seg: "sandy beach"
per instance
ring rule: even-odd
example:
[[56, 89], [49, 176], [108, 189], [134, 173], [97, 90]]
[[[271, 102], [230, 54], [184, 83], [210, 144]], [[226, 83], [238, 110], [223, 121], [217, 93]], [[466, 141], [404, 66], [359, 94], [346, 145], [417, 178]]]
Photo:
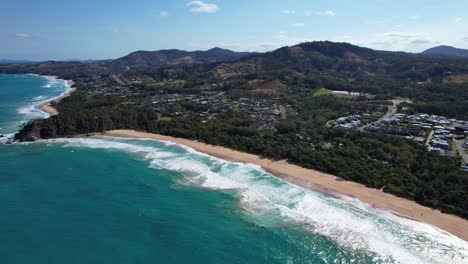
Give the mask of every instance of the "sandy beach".
[[335, 176], [314, 170], [304, 168], [282, 161], [275, 161], [267, 159], [251, 154], [241, 152], [218, 146], [209, 145], [201, 142], [173, 137], [130, 130], [114, 130], [103, 133], [104, 135], [116, 137], [145, 138], [172, 142], [190, 147], [200, 152], [229, 161], [255, 164], [260, 166], [266, 171], [276, 176], [291, 182], [305, 187], [328, 192], [341, 194], [356, 198], [375, 207], [391, 211], [399, 215], [430, 224], [448, 232], [468, 242], [468, 221], [454, 215], [444, 214], [437, 210], [422, 206], [412, 201], [394, 196], [383, 192], [379, 190], [369, 188], [361, 184], [347, 181], [343, 181]]
[[59, 102], [64, 98], [68, 96], [73, 92], [77, 89], [76, 88], [72, 86], [76, 84], [75, 83], [73, 80], [67, 80], [67, 82], [70, 86], [71, 87], [70, 91], [69, 91], [61, 96], [52, 100], [48, 101], [44, 103], [39, 106], [41, 109], [42, 110], [47, 113], [51, 116], [57, 115], [58, 113], [58, 111], [53, 107], [51, 105], [52, 102], [58, 103]]

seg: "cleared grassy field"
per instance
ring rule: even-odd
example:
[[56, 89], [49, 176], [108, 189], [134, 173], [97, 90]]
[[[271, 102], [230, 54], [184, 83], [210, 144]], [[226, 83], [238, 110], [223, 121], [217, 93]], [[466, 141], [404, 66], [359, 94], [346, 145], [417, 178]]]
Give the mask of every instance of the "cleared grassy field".
[[328, 89], [324, 88], [321, 88], [319, 89], [315, 92], [313, 96], [320, 96], [331, 95], [332, 93], [332, 91]]

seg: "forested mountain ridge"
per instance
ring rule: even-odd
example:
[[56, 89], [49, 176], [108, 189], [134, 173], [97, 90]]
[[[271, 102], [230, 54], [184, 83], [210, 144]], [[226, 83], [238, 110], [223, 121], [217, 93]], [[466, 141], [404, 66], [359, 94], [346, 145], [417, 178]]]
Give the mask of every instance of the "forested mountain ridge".
[[[413, 78], [421, 81], [425, 81], [427, 77], [436, 78], [440, 78], [442, 73], [437, 68], [445, 67], [446, 72], [466, 72], [466, 65], [453, 65], [453, 58], [433, 58], [416, 54], [401, 52], [378, 51], [353, 45], [348, 43], [337, 43], [326, 41], [319, 42], [308, 42], [289, 47], [284, 47], [273, 51], [244, 58], [236, 62], [227, 62], [222, 64], [229, 65], [255, 65], [255, 67], [245, 68], [243, 73], [257, 73], [267, 71], [280, 70], [286, 68], [290, 68], [295, 71], [305, 74], [315, 71], [317, 72], [338, 74], [343, 77], [350, 76], [357, 76], [361, 74], [375, 74], [399, 79], [408, 78]], [[426, 75], [417, 75], [423, 71]]]
[[208, 63], [223, 61], [233, 61], [252, 54], [248, 52], [235, 52], [230, 50], [218, 48], [213, 48], [206, 51], [187, 51], [175, 49], [154, 51], [137, 51], [115, 60], [109, 63], [110, 68], [118, 66], [125, 67], [164, 67], [178, 65], [188, 65]]
[[421, 54], [429, 56], [451, 57], [458, 58], [468, 58], [468, 50], [466, 49], [461, 49], [450, 46], [446, 46], [443, 45], [435, 47], [426, 50], [421, 53]]
[[199, 87], [213, 83], [217, 83], [228, 90], [252, 91], [270, 93], [283, 93], [293, 86], [297, 88], [310, 89], [315, 89], [323, 87], [333, 90], [341, 90], [370, 93], [376, 95], [407, 97], [413, 99], [416, 109], [420, 111], [446, 115], [463, 119], [468, 119], [468, 92], [466, 88], [468, 81], [468, 59], [429, 57], [411, 53], [380, 51], [355, 46], [348, 43], [337, 43], [325, 41], [304, 43], [290, 47], [284, 47], [274, 51], [245, 57], [237, 61], [206, 64], [188, 68], [178, 68], [172, 67], [160, 69], [146, 69], [144, 73], [156, 79], [183, 79], [185, 88]]

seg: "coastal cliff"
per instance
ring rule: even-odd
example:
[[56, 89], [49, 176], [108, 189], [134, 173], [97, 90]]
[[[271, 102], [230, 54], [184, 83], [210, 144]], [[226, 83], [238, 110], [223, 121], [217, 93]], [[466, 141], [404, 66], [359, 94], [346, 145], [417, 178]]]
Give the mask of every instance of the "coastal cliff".
[[28, 142], [35, 141], [41, 139], [47, 139], [47, 137], [42, 137], [41, 134], [41, 125], [38, 123], [33, 121], [31, 122], [30, 122], [22, 128], [19, 132], [15, 134], [15, 140], [17, 140], [21, 142]]

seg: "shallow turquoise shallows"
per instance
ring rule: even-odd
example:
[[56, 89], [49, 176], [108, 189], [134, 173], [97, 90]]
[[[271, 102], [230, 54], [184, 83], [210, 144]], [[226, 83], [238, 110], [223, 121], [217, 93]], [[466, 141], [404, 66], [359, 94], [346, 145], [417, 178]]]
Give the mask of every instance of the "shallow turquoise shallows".
[[[468, 243], [428, 225], [398, 217], [388, 212], [374, 209], [352, 198], [328, 196], [293, 185], [274, 177], [255, 166], [224, 161], [172, 143], [147, 140], [95, 137], [87, 138], [60, 139], [24, 144], [0, 144], [0, 263], [222, 263], [468, 263]], [[39, 102], [58, 96], [69, 88], [64, 81], [30, 75], [0, 75], [0, 134], [13, 134], [23, 122], [47, 116], [33, 106]]]

